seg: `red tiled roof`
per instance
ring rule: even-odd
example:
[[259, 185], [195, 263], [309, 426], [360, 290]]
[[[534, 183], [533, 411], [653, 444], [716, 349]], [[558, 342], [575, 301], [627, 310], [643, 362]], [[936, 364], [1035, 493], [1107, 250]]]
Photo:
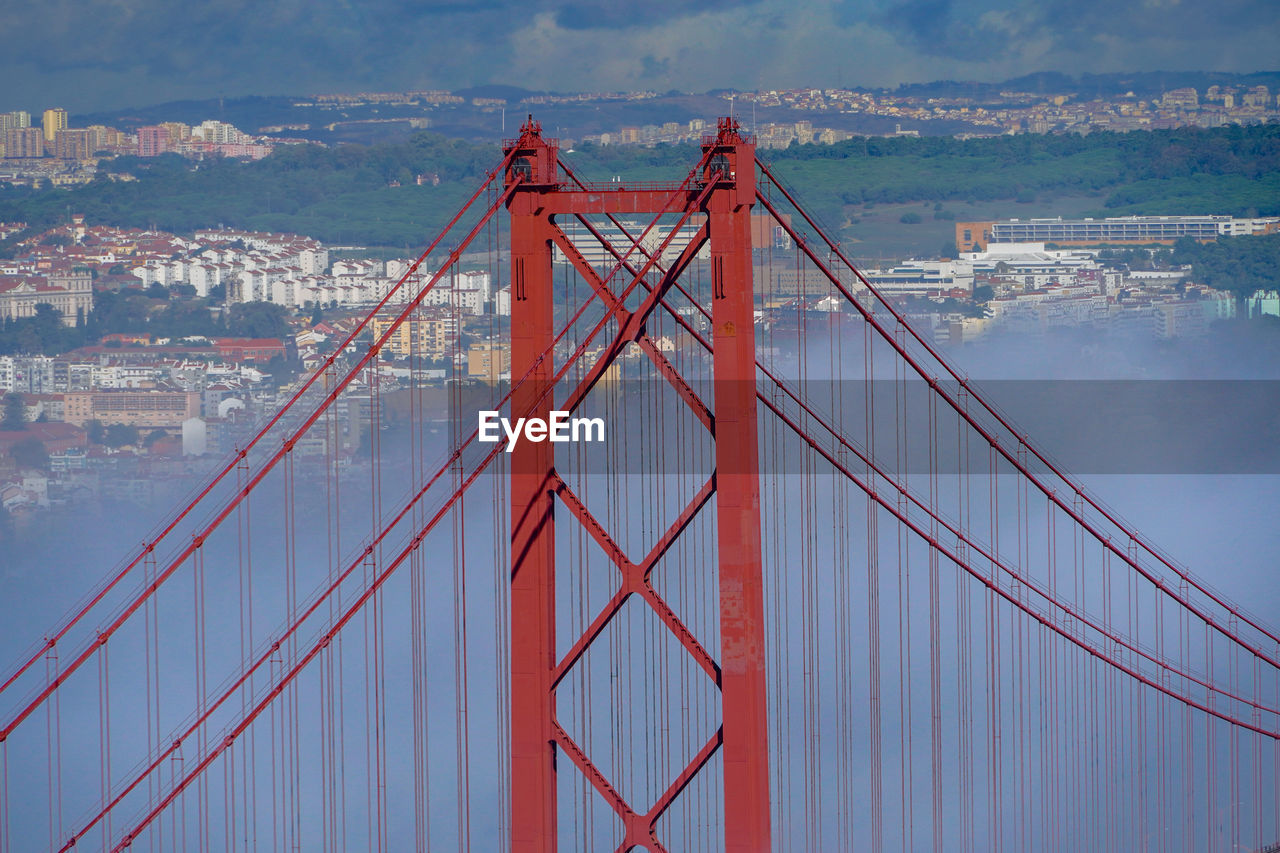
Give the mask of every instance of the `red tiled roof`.
[[0, 431], [0, 453], [8, 452], [14, 445], [31, 438], [37, 439], [48, 447], [65, 446], [82, 446], [87, 443], [87, 434], [84, 429], [69, 423], [51, 421], [44, 423], [29, 423], [23, 431]]
[[232, 338], [217, 338], [212, 341], [217, 347], [283, 347], [283, 341], [279, 339], [269, 338], [252, 339]]

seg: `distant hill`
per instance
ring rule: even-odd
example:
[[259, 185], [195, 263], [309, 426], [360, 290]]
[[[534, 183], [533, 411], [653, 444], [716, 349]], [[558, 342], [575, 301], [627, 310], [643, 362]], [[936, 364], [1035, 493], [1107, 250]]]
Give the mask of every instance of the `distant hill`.
[[514, 104], [524, 98], [547, 94], [546, 92], [529, 90], [514, 86], [506, 85], [483, 85], [454, 91], [453, 94], [468, 99], [480, 98], [489, 99], [502, 99]]
[[[776, 172], [834, 229], [844, 228], [875, 205], [993, 203], [1017, 216], [1014, 205], [1074, 198], [1099, 215], [1142, 213], [1280, 215], [1280, 124], [1091, 135], [1022, 135], [963, 140], [948, 137], [858, 138], [833, 145], [804, 145], [764, 153]], [[498, 160], [498, 147], [419, 132], [404, 142], [334, 147], [284, 146], [259, 162], [216, 160], [195, 164], [172, 155], [105, 162], [102, 167], [138, 178], [126, 183], [102, 178], [72, 189], [0, 188], [0, 221], [26, 221], [39, 229], [65, 219], [68, 210], [84, 214], [90, 222], [124, 226], [156, 226], [181, 233], [216, 225], [307, 234], [328, 242], [413, 248], [427, 243]], [[575, 170], [588, 179], [621, 174], [635, 180], [666, 179], [687, 169], [697, 158], [696, 146], [581, 146], [569, 156]]]
[[288, 96], [250, 96], [230, 98], [174, 101], [155, 105], [71, 116], [71, 126], [86, 126], [92, 124], [104, 124], [126, 130], [134, 130], [138, 127], [168, 121], [196, 124], [208, 119], [216, 119], [230, 123], [249, 133], [256, 132], [257, 128], [268, 125], [294, 123], [303, 113], [292, 105], [301, 98]]
[[903, 84], [895, 88], [875, 91], [890, 91], [901, 96], [930, 97], [969, 97], [978, 100], [994, 99], [1002, 92], [1011, 91], [1045, 95], [1073, 93], [1084, 99], [1119, 97], [1131, 92], [1138, 97], [1152, 99], [1174, 88], [1193, 87], [1202, 92], [1211, 85], [1246, 87], [1266, 84], [1273, 92], [1280, 88], [1280, 72], [1265, 71], [1246, 74], [1194, 71], [1167, 72], [1163, 71], [1071, 75], [1059, 72], [1035, 72], [1000, 82], [953, 81], [949, 80], [924, 83]]

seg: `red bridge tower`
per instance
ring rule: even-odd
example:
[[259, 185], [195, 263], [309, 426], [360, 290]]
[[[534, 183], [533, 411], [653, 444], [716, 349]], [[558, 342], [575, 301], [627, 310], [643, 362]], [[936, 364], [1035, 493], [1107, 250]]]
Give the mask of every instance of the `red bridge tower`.
[[[564, 408], [575, 407], [629, 342], [637, 343], [713, 432], [717, 471], [640, 564], [631, 562], [557, 475], [551, 443], [520, 442], [511, 453], [512, 641], [511, 727], [513, 851], [551, 853], [556, 850], [556, 775], [568, 758], [617, 812], [627, 831], [620, 849], [663, 850], [655, 829], [658, 819], [718, 750], [722, 750], [726, 850], [756, 853], [770, 849], [770, 816], [752, 266], [751, 209], [756, 197], [754, 147], [731, 118], [719, 120], [716, 136], [704, 138], [701, 168], [682, 184], [633, 186], [620, 183], [592, 186], [568, 182], [559, 162], [557, 142], [542, 137], [540, 125], [530, 119], [505, 150], [511, 158], [507, 178], [511, 232], [511, 376], [529, 376], [512, 399], [512, 417], [547, 417], [555, 404], [548, 387], [555, 367], [540, 354], [552, 351], [554, 334], [552, 291], [553, 246], [559, 247], [600, 295], [621, 331]], [[721, 689], [721, 728], [649, 809], [627, 802], [556, 722], [556, 686], [630, 596], [643, 598]], [[638, 213], [678, 215], [681, 224], [700, 223], [695, 235], [654, 286], [644, 278], [655, 271], [656, 257], [635, 257], [630, 285], [616, 294], [585, 261], [557, 223], [557, 217]], [[649, 572], [715, 492], [722, 660], [713, 661], [649, 583]], [[714, 415], [698, 398], [645, 336], [646, 320], [699, 251], [708, 243], [711, 253]], [[558, 661], [555, 642], [555, 506], [557, 502], [603, 546], [623, 578], [612, 602]], [[629, 311], [620, 297], [639, 284], [647, 290], [638, 308]]]

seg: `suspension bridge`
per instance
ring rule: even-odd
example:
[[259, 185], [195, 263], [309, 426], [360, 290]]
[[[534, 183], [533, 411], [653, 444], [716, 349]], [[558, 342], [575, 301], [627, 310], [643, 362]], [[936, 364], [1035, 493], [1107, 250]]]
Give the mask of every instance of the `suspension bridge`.
[[[0, 676], [0, 851], [135, 850], [1260, 850], [1280, 839], [1280, 630], [1226, 597], [1132, 529], [1034, 442], [864, 278], [731, 118], [720, 121], [686, 176], [669, 182], [585, 181], [531, 119], [447, 228], [315, 372], [129, 554]], [[467, 255], [510, 284], [510, 316], [484, 320], [509, 347], [509, 380], [481, 383], [429, 380], [417, 349], [396, 378], [384, 368], [392, 335], [421, 338], [425, 295], [449, 285]], [[477, 412], [546, 419], [555, 411], [598, 418], [607, 428], [601, 442], [481, 441]]]

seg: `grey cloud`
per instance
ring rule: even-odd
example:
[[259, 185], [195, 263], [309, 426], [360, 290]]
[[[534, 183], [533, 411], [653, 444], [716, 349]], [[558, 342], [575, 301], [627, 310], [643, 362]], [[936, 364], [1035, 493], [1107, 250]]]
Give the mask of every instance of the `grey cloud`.
[[656, 22], [672, 20], [705, 13], [758, 5], [759, 0], [704, 0], [696, 4], [681, 0], [650, 0], [642, 5], [620, 0], [592, 0], [592, 2], [563, 4], [557, 3], [542, 4], [556, 9], [556, 22], [562, 26], [571, 29], [603, 28], [623, 30], [650, 26]]
[[756, 86], [825, 85], [881, 85], [940, 78], [1001, 79], [1047, 68], [1071, 72], [1192, 68], [1245, 71], [1274, 66], [1274, 45], [1280, 42], [1280, 18], [1273, 0], [1225, 0], [1215, 5], [1167, 0], [1127, 3], [1108, 0], [812, 0], [798, 5], [790, 0], [656, 0], [640, 5], [613, 0], [439, 0], [423, 3], [406, 0], [212, 0], [186, 5], [159, 0], [50, 0], [44, 4], [0, 3], [0, 32], [14, 34], [0, 58], [0, 73], [10, 84], [0, 95], [0, 109], [32, 108], [55, 101], [80, 110], [222, 94], [278, 94], [368, 88], [457, 88], [486, 83], [510, 83], [536, 89]]
[[909, 44], [924, 53], [938, 53], [962, 60], [979, 61], [1007, 53], [1020, 33], [1011, 25], [1021, 14], [989, 16], [980, 10], [959, 8], [953, 0], [905, 0], [871, 19], [900, 36]]
[[864, 3], [841, 3], [841, 16], [843, 21], [866, 20], [891, 32], [902, 43], [927, 55], [981, 62], [1005, 54], [1028, 55], [1038, 51], [1076, 59], [1077, 70], [1089, 71], [1088, 60], [1102, 46], [1124, 44], [1138, 65], [1152, 57], [1151, 45], [1162, 44], [1161, 54], [1185, 53], [1183, 67], [1194, 67], [1198, 56], [1208, 64], [1213, 56], [1228, 51], [1236, 40], [1252, 41], [1260, 36], [1280, 39], [1280, 12], [1273, 0], [1224, 0], [1211, 4], [1178, 0], [1144, 0], [1140, 3], [1111, 0], [909, 0], [867, 13]]

